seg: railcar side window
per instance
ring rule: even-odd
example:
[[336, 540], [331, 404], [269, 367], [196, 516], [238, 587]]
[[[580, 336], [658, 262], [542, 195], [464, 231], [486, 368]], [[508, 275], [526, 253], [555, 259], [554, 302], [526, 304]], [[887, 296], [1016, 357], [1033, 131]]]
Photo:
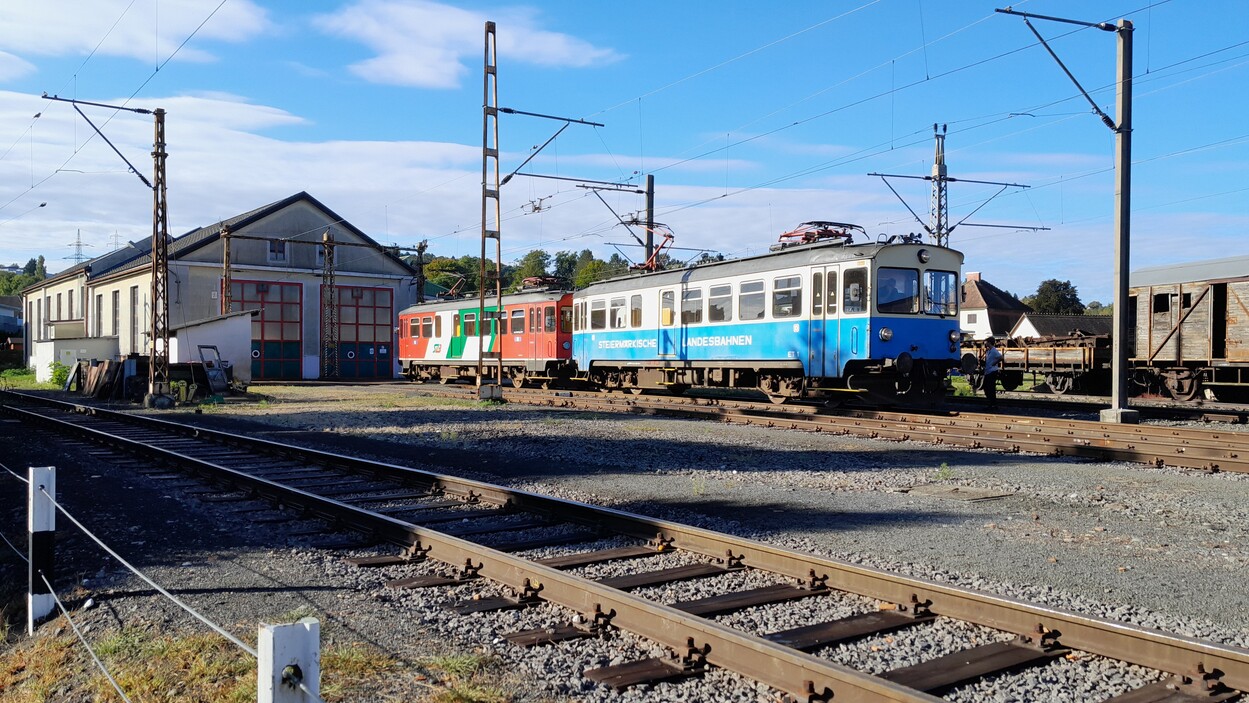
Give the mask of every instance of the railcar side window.
[[843, 312], [848, 314], [855, 313], [863, 313], [866, 309], [866, 302], [867, 268], [856, 268], [845, 271], [843, 282]]
[[560, 333], [571, 333], [573, 326], [573, 309], [569, 306], [562, 306], [560, 309]]
[[681, 319], [681, 324], [692, 324], [701, 323], [702, 319], [702, 289], [691, 288], [683, 291], [682, 296]]
[[543, 328], [546, 333], [554, 333], [556, 330], [556, 324], [555, 305], [549, 305], [544, 308], [544, 315]]
[[642, 326], [642, 295], [634, 295], [630, 297], [630, 328], [637, 328]]
[[591, 301], [590, 308], [590, 328], [594, 330], [606, 329], [606, 300]]
[[661, 324], [664, 326], [672, 326], [675, 321], [675, 296], [674, 291], [663, 291], [661, 294]]
[[733, 313], [732, 285], [721, 285], [711, 286], [709, 290], [708, 321], [713, 322], [720, 322], [731, 321]]
[[610, 325], [612, 329], [624, 329], [626, 326], [626, 313], [625, 309], [626, 299], [622, 297], [611, 299], [610, 303], [609, 316]]
[[829, 271], [827, 281], [826, 315], [832, 316], [837, 314], [838, 284], [838, 276], [836, 271]]
[[528, 312], [529, 328], [529, 333], [536, 333], [538, 330], [538, 315], [539, 313], [537, 308], [529, 308]]
[[823, 294], [824, 288], [822, 272], [814, 272], [812, 275], [812, 316], [819, 317], [823, 315]]
[[912, 269], [881, 267], [877, 274], [878, 285], [875, 294], [877, 311], [881, 313], [912, 314], [919, 312], [919, 299], [918, 270]]
[[797, 316], [801, 314], [801, 276], [780, 277], [773, 280], [772, 313], [774, 318], [779, 318]]
[[510, 314], [511, 317], [510, 330], [512, 334], [524, 334], [525, 312], [523, 309], [513, 309]]
[[457, 337], [462, 336], [462, 329], [460, 316], [457, 312], [453, 316], [453, 336]]
[[925, 312], [930, 315], [951, 316], [958, 313], [958, 295], [957, 276], [955, 272], [930, 270], [925, 273]]
[[469, 337], [477, 335], [476, 318], [476, 313], [466, 313], [463, 317], [463, 325], [464, 335]]
[[764, 288], [764, 281], [749, 281], [739, 284], [738, 313], [740, 320], [746, 320], [763, 319], [765, 311]]
[[422, 328], [422, 336], [426, 338], [431, 338], [434, 334], [433, 320], [438, 319], [427, 317], [422, 320], [421, 326]]
[[434, 336], [440, 338], [442, 337], [442, 316], [435, 316], [434, 321]]
[[420, 322], [419, 318], [414, 317], [409, 319], [408, 333], [408, 337], [413, 338], [420, 338]]

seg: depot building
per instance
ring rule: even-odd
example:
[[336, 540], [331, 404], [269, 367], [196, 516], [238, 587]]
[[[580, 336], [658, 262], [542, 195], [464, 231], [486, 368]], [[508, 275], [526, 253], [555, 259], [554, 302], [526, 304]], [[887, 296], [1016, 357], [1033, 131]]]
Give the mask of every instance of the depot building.
[[[304, 191], [287, 198], [173, 238], [168, 243], [168, 318], [170, 363], [199, 362], [200, 346], [212, 344], [232, 367], [235, 381], [319, 379], [328, 342], [337, 350], [338, 378], [392, 378], [397, 373], [395, 338], [397, 312], [416, 300], [416, 270]], [[130, 245], [77, 265], [23, 290], [27, 363], [42, 381], [50, 378], [53, 360], [69, 365], [81, 360], [121, 360], [149, 355], [151, 316], [151, 240]], [[323, 305], [327, 271], [323, 241], [327, 233], [332, 240], [333, 311]]]

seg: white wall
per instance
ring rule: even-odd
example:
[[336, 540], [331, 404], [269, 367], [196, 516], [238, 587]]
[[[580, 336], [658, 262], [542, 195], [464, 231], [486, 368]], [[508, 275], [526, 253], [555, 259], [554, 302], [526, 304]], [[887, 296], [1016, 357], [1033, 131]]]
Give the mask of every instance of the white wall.
[[216, 345], [223, 361], [231, 364], [235, 380], [245, 384], [251, 382], [251, 315], [235, 315], [177, 329], [170, 336], [170, 360], [175, 363], [200, 362], [198, 345]]
[[78, 338], [74, 339], [58, 339], [31, 343], [30, 362], [36, 373], [36, 380], [44, 383], [52, 379], [51, 364], [54, 359], [71, 366], [81, 360], [113, 360], [118, 357], [117, 338]]

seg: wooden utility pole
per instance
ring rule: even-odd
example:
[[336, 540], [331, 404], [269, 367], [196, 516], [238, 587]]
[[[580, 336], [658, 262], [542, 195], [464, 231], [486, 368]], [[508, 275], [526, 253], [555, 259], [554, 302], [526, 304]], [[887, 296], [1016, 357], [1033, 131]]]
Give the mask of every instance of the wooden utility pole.
[[223, 245], [223, 270], [220, 313], [225, 314], [232, 312], [232, 289], [231, 256], [231, 234], [229, 226], [223, 226], [220, 231], [220, 235]]

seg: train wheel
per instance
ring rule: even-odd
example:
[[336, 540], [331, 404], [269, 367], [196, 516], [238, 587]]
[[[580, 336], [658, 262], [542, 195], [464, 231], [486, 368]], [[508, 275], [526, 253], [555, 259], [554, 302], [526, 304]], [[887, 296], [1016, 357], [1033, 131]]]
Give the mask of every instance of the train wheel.
[[527, 379], [527, 375], [524, 370], [515, 370], [511, 376], [513, 388], [522, 388], [527, 387], [529, 383]]
[[984, 384], [984, 375], [977, 373], [966, 374], [966, 376], [969, 386], [973, 391], [979, 391], [983, 390]]
[[768, 394], [767, 397], [772, 404], [779, 405], [786, 403], [790, 398], [789, 396], [773, 394]]
[[644, 392], [644, 388], [633, 386], [635, 387], [629, 387], [628, 390], [632, 395], [642, 395]]
[[1002, 388], [1008, 392], [1014, 391], [1019, 388], [1023, 381], [1023, 373], [1016, 371], [1008, 371], [999, 374], [999, 378]]
[[1069, 376], [1054, 374], [1046, 377], [1046, 383], [1054, 394], [1063, 395], [1071, 391], [1073, 384], [1073, 379]]
[[1187, 374], [1181, 375], [1167, 375], [1165, 382], [1166, 387], [1174, 399], [1185, 402], [1194, 401], [1201, 393], [1201, 384], [1199, 376]]

